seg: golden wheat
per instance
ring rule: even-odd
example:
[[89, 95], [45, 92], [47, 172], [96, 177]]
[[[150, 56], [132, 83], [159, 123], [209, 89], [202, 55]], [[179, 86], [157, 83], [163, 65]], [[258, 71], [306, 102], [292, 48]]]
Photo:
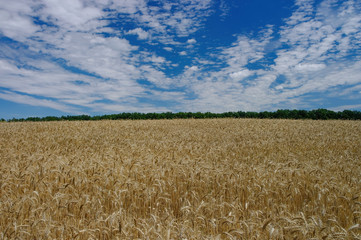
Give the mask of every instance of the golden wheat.
[[361, 121], [319, 121], [228, 119], [202, 120], [107, 121], [85, 122], [0, 123], [0, 239], [361, 239]]

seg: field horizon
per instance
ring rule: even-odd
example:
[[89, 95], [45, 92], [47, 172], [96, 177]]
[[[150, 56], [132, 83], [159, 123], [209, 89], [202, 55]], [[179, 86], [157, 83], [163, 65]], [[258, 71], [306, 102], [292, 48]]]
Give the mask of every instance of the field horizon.
[[222, 118], [216, 119], [130, 120], [74, 121], [48, 122], [0, 122], [0, 239], [205, 239], [361, 239], [361, 121], [319, 120], [241, 119]]

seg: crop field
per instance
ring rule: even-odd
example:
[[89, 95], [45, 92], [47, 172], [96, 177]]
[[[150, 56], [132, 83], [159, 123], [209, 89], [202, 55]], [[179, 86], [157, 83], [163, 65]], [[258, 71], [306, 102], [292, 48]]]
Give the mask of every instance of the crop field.
[[0, 239], [361, 239], [361, 121], [266, 120], [254, 119], [190, 119], [182, 120], [97, 121], [57, 122], [34, 122], [0, 123]]

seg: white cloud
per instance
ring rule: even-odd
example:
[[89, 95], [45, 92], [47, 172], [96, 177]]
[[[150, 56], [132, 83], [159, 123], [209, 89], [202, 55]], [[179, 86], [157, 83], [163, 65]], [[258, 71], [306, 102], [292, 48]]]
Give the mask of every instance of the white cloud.
[[313, 64], [309, 63], [311, 64], [297, 64], [295, 67], [296, 71], [304, 72], [313, 71], [318, 71], [323, 69], [327, 67], [326, 66], [325, 64]]
[[230, 74], [229, 74], [232, 79], [237, 80], [241, 80], [253, 74], [252, 73], [250, 70], [246, 69], [236, 72], [234, 72]]
[[104, 78], [109, 78], [121, 80], [127, 82], [139, 77], [139, 72], [134, 64], [135, 59], [130, 59], [131, 52], [137, 50], [137, 47], [131, 45], [127, 40], [115, 37], [105, 38], [87, 33], [73, 32], [69, 32], [54, 40], [49, 36], [42, 36], [42, 39], [46, 40], [51, 44], [55, 44], [57, 47], [42, 50], [52, 55], [66, 60], [70, 66], [74, 66], [81, 69], [100, 76]]
[[[191, 35], [203, 27], [205, 20], [212, 13], [213, 0], [187, 0], [177, 3], [170, 1], [158, 1], [157, 6], [150, 7], [146, 0], [120, 1], [102, 0], [90, 1], [80, 0], [50, 1], [36, 0], [0, 1], [0, 30], [2, 34], [18, 42], [22, 47], [0, 46], [3, 56], [0, 60], [0, 87], [8, 89], [0, 92], [0, 98], [16, 102], [49, 107], [63, 111], [75, 111], [84, 107], [96, 111], [150, 111], [174, 109], [196, 111], [258, 110], [276, 108], [289, 101], [295, 106], [302, 106], [305, 94], [326, 91], [340, 86], [359, 85], [361, 81], [361, 23], [360, 4], [356, 1], [324, 1], [316, 7], [312, 0], [297, 0], [292, 16], [286, 19], [283, 27], [267, 26], [258, 34], [239, 35], [232, 45], [219, 47], [205, 57], [194, 56], [192, 46], [198, 42]], [[172, 100], [176, 104], [169, 108], [158, 108], [151, 104], [138, 103], [142, 99]], [[158, 55], [156, 49], [179, 53], [183, 62], [166, 58], [173, 54]], [[170, 77], [168, 66], [180, 69], [187, 65], [181, 74]], [[140, 47], [131, 41], [129, 34], [136, 35], [139, 40], [148, 40]], [[111, 26], [133, 23], [131, 30]], [[33, 17], [38, 18], [48, 24], [34, 24]], [[154, 86], [165, 91], [163, 95], [153, 90]], [[225, 15], [227, 12], [225, 1], [221, 1]], [[178, 37], [189, 40], [178, 41]], [[184, 92], [178, 91], [178, 87], [183, 88]], [[270, 49], [276, 54], [270, 56]], [[147, 84], [139, 84], [145, 79]]]
[[[44, 100], [36, 100], [36, 97], [47, 98], [52, 98], [51, 104], [47, 100], [39, 106], [45, 106], [44, 103], [58, 107], [56, 109], [60, 110], [59, 106], [66, 106], [67, 103], [84, 107], [92, 107], [95, 101], [109, 100], [119, 104], [133, 97], [142, 95], [144, 90], [134, 82], [130, 81], [120, 81], [116, 79], [110, 80], [102, 80], [92, 77], [69, 72], [54, 64], [44, 61], [32, 61], [32, 67], [35, 69], [28, 69], [20, 68], [6, 61], [0, 60], [0, 73], [2, 77], [2, 81], [0, 81], [0, 87], [2, 87], [18, 93], [17, 95], [12, 94], [13, 97], [19, 97], [23, 94], [32, 95], [34, 99], [30, 103], [40, 103]], [[24, 97], [20, 97], [22, 103], [27, 104]], [[1, 96], [9, 100], [9, 94]], [[74, 105], [71, 109], [78, 109]], [[63, 108], [64, 112], [67, 109]]]
[[[256, 37], [241, 36], [228, 48], [224, 48], [218, 58], [228, 65], [216, 71], [200, 72], [194, 72], [192, 76], [185, 70], [182, 81], [198, 96], [192, 102], [190, 109], [198, 109], [218, 111], [233, 110], [269, 110], [274, 109], [287, 103], [287, 106], [304, 107], [308, 104], [303, 96], [309, 93], [324, 92], [339, 86], [348, 86], [361, 83], [361, 62], [360, 58], [350, 59], [343, 58], [359, 48], [359, 38], [346, 36], [345, 31], [350, 31], [355, 36], [361, 33], [361, 26], [359, 22], [360, 8], [356, 9], [355, 1], [347, 1], [342, 8], [333, 8], [336, 22], [330, 22], [325, 13], [332, 1], [326, 1], [317, 8], [314, 8], [313, 1], [300, 0], [295, 3], [298, 8], [290, 18], [286, 20], [286, 25], [279, 31], [280, 39], [276, 39], [273, 35], [274, 28], [270, 26], [260, 35]], [[259, 62], [266, 56], [268, 45], [275, 41], [279, 41], [284, 44], [275, 49], [276, 56], [273, 64], [268, 64], [265, 69]], [[243, 79], [254, 74], [254, 80], [243, 83], [233, 81]], [[251, 64], [261, 65], [261, 69], [253, 71], [247, 67]], [[279, 76], [284, 77], [284, 82], [276, 82]], [[344, 9], [348, 9], [348, 14], [344, 14]], [[356, 23], [350, 27], [349, 21]], [[191, 104], [184, 100], [184, 105]], [[204, 79], [198, 82], [197, 79]]]
[[146, 8], [146, 1], [142, 0], [134, 0], [130, 1], [126, 0], [119, 0], [115, 1], [111, 1], [110, 9], [115, 9], [120, 13], [130, 14], [134, 14], [139, 11], [143, 11], [144, 12]]
[[231, 8], [229, 4], [226, 0], [221, 0], [219, 6], [219, 8], [221, 12], [220, 17], [223, 19], [227, 16]]
[[187, 67], [188, 71], [197, 71], [200, 69], [196, 66], [190, 66], [192, 67]]
[[147, 7], [147, 2], [143, 0], [129, 1], [121, 0], [123, 1], [115, 1], [110, 7], [119, 12], [129, 14], [126, 16], [136, 22], [141, 26], [143, 26], [150, 30], [152, 37], [163, 43], [171, 44], [173, 41], [174, 35], [181, 37], [185, 37], [197, 31], [203, 25], [201, 25], [207, 16], [209, 16], [212, 12], [210, 9], [213, 4], [213, 0], [185, 0], [178, 3], [174, 3], [165, 1], [160, 1], [158, 6]]
[[163, 47], [163, 49], [169, 52], [172, 52], [174, 49], [170, 47]]
[[[17, 59], [14, 54], [19, 54], [22, 59], [22, 64], [29, 67], [16, 66], [15, 61], [7, 60], [0, 60], [0, 73], [2, 77], [0, 86], [10, 90], [2, 94], [2, 98], [11, 99], [18, 97], [24, 104], [31, 94], [33, 100], [28, 103], [37, 103], [41, 106], [53, 106], [58, 109], [69, 104], [80, 107], [94, 108], [100, 105], [99, 111], [110, 108], [118, 110], [120, 105], [125, 109], [142, 109], [131, 107], [131, 104], [137, 104], [137, 97], [147, 97], [146, 89], [136, 82], [140, 79], [145, 79], [161, 87], [167, 87], [172, 83], [159, 68], [170, 64], [165, 58], [146, 51], [139, 51], [137, 46], [132, 45], [125, 39], [119, 36], [102, 37], [98, 32], [106, 32], [112, 34], [117, 34], [116, 30], [108, 27], [109, 20], [102, 20], [102, 17], [109, 17], [109, 12], [102, 12], [102, 8], [116, 9], [119, 13], [134, 14], [128, 17], [138, 19], [140, 25], [149, 26], [153, 33], [169, 27], [168, 20], [173, 17], [169, 11], [162, 16], [155, 14], [162, 9], [155, 10], [147, 9], [145, 1], [118, 1], [114, 3], [107, 1], [58, 1], [52, 0], [41, 3], [41, 1], [33, 2], [20, 1], [13, 4], [2, 4], [8, 8], [3, 9], [8, 15], [1, 15], [0, 20], [10, 24], [1, 24], [0, 29], [2, 33], [29, 46], [27, 53], [16, 52], [11, 50], [6, 50], [9, 58]], [[54, 63], [51, 58], [62, 59], [65, 67], [74, 67], [94, 75], [95, 77], [69, 71]], [[150, 34], [139, 27], [125, 33], [129, 34], [136, 34], [140, 40], [150, 38]], [[185, 1], [186, 8], [192, 8], [196, 11], [209, 8], [205, 4], [194, 1]], [[191, 21], [182, 21], [173, 28], [181, 27], [184, 35], [194, 31], [193, 25], [188, 27], [184, 23], [191, 24]], [[187, 14], [181, 7], [177, 6], [178, 18], [191, 18], [196, 12]], [[51, 25], [35, 26], [30, 17], [37, 17]], [[30, 57], [26, 57], [27, 54], [36, 56], [40, 52], [49, 56], [42, 60], [35, 60]], [[99, 104], [103, 100], [111, 101], [107, 104]], [[54, 99], [48, 100], [38, 99], [38, 97]], [[197, 9], [197, 4], [202, 5]], [[17, 30], [16, 24], [20, 23]], [[151, 105], [146, 108], [151, 110]], [[141, 15], [135, 14], [141, 11]], [[166, 50], [172, 50], [169, 46]], [[130, 104], [129, 99], [133, 99]]]
[[193, 37], [192, 39], [188, 39], [187, 42], [189, 44], [195, 44], [197, 42]]
[[238, 36], [237, 40], [232, 45], [232, 47], [226, 48], [223, 50], [222, 54], [230, 67], [238, 68], [243, 66], [249, 63], [255, 62], [261, 59], [265, 56], [265, 50], [266, 46], [270, 43], [271, 37], [273, 33], [272, 26], [269, 26], [266, 30], [262, 32], [258, 39], [254, 39], [244, 36]]
[[149, 38], [150, 37], [149, 33], [145, 31], [141, 28], [137, 28], [132, 30], [131, 30], [127, 32], [127, 34], [131, 34], [139, 36], [138, 37], [138, 39], [143, 40], [145, 40]]
[[19, 94], [8, 91], [0, 91], [0, 98], [9, 101], [18, 103], [23, 104], [34, 106], [46, 107], [54, 109], [65, 112], [71, 112], [75, 113], [76, 111], [68, 106], [64, 104], [61, 104], [57, 102], [50, 100], [42, 99], [38, 99], [30, 96], [24, 95]]
[[28, 1], [23, 1], [21, 0], [10, 3], [5, 0], [0, 0], [0, 32], [6, 36], [14, 39], [19, 41], [23, 41], [27, 37], [31, 36], [34, 33], [40, 29], [38, 25], [37, 27], [33, 22], [30, 15], [32, 14], [32, 5], [33, 5], [32, 1], [29, 1], [30, 4], [27, 4]]
[[344, 105], [330, 108], [330, 110], [337, 111], [349, 110], [353, 110], [353, 109], [357, 110], [361, 108], [361, 104], [355, 104], [353, 105]]
[[62, 27], [62, 28], [66, 27], [67, 28], [76, 30], [78, 29], [84, 31], [84, 26], [90, 21], [98, 18], [102, 16], [102, 10], [94, 6], [87, 6], [85, 1], [77, 0], [61, 0], [63, 1], [55, 0], [48, 0], [42, 2], [42, 7], [40, 11], [41, 13], [42, 20], [47, 21], [51, 21], [52, 23]]

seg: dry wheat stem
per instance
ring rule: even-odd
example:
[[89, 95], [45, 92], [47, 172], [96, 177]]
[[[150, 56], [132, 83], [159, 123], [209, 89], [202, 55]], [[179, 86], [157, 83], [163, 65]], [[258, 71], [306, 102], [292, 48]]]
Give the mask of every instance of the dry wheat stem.
[[0, 123], [0, 239], [208, 239], [361, 239], [361, 121], [312, 121], [237, 119], [219, 119], [189, 120], [126, 121], [68, 122]]

